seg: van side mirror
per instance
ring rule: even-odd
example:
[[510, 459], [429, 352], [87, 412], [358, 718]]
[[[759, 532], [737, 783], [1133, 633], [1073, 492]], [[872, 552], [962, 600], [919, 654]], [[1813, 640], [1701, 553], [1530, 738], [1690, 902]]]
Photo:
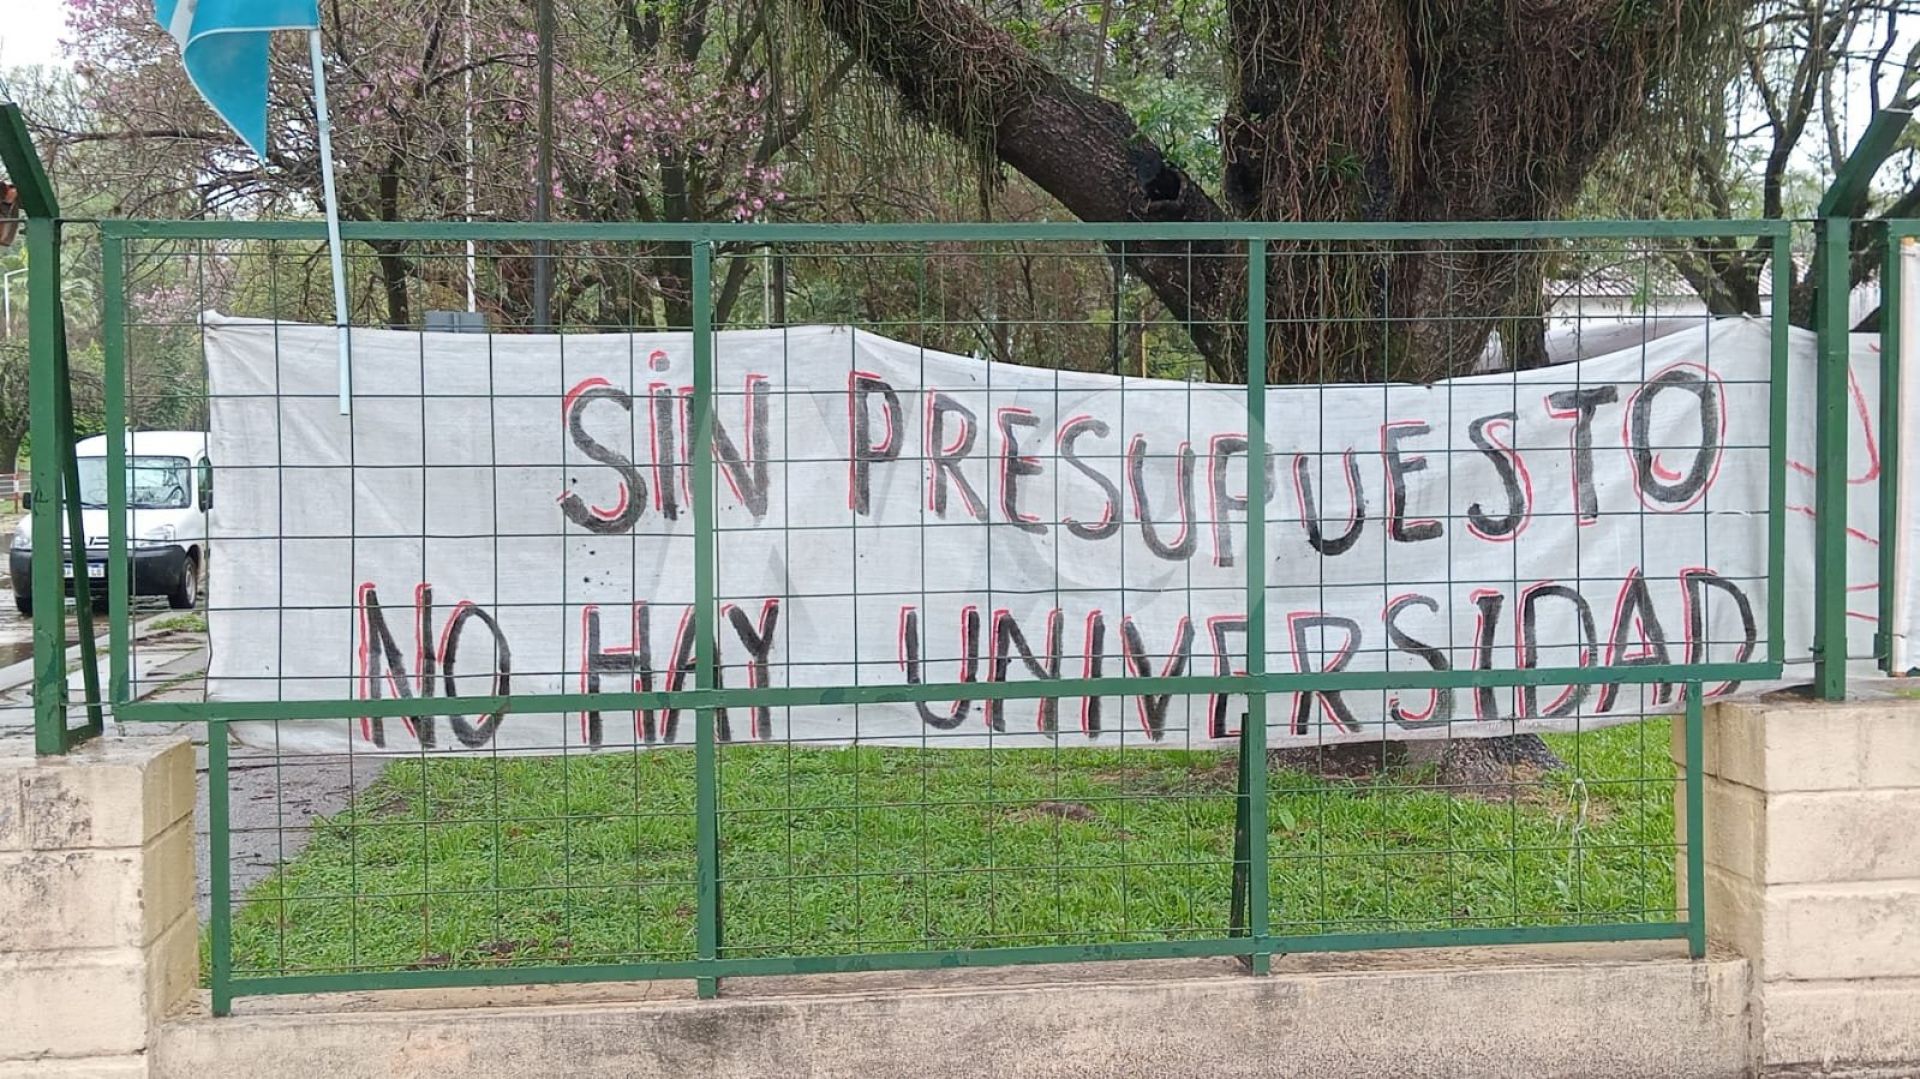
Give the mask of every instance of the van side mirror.
[[23, 510], [31, 510], [33, 500], [31, 491], [22, 491], [20, 495], [20, 505]]
[[198, 502], [199, 508], [202, 512], [209, 510], [213, 504], [213, 492], [209, 487], [203, 486], [199, 489], [198, 496]]

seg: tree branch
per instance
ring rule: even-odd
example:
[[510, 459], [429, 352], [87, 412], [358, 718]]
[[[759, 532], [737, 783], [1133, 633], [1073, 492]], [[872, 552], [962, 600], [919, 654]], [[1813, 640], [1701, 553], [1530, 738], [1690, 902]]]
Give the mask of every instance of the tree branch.
[[736, 257], [729, 260], [728, 268], [715, 302], [713, 320], [714, 325], [721, 326], [730, 321], [731, 314], [752, 263], [752, 259], [745, 257]]
[[[798, 108], [779, 122], [770, 126], [754, 154], [754, 164], [766, 166], [796, 138], [812, 125], [818, 102], [823, 99], [830, 99], [856, 63], [858, 59], [850, 54], [835, 66], [817, 90]], [[777, 109], [778, 101], [772, 101], [769, 109]]]
[[744, 65], [751, 55], [753, 45], [766, 30], [765, 4], [755, 5], [755, 14], [753, 18], [734, 40], [730, 49], [722, 81], [730, 84], [738, 82]]
[[160, 139], [225, 143], [233, 138], [230, 132], [184, 128], [148, 128], [144, 129], [117, 131], [68, 131], [55, 133], [59, 142], [65, 144], [129, 141]]
[[657, 6], [651, 3], [645, 3], [646, 12], [644, 16], [639, 12], [643, 4], [634, 0], [618, 4], [620, 20], [630, 48], [636, 56], [643, 57], [652, 53], [657, 47], [662, 31], [662, 26]]
[[1767, 115], [1770, 126], [1777, 132], [1785, 125], [1784, 112], [1767, 76], [1764, 63], [1766, 50], [1765, 39], [1756, 37], [1765, 30], [1760, 28], [1751, 34], [1744, 50], [1749, 77]]
[[[1820, 5], [1809, 5], [1807, 19], [1807, 40], [1790, 82], [1786, 104], [1775, 127], [1775, 137], [1763, 170], [1763, 217], [1774, 218], [1784, 216], [1784, 182], [1792, 155], [1812, 115], [1825, 69], [1830, 62], [1829, 45], [1839, 36], [1841, 21], [1851, 16], [1851, 5], [1844, 4], [1831, 21], [1823, 19]], [[1756, 86], [1767, 86], [1763, 64], [1755, 69]]]
[[[1132, 117], [1118, 104], [1070, 85], [1006, 33], [976, 13], [964, 0], [818, 0], [823, 23], [878, 77], [894, 88], [910, 111], [981, 153], [1016, 169], [1084, 221], [1213, 222], [1226, 218], [1220, 207], [1141, 133]], [[1220, 327], [1237, 309], [1241, 289], [1232, 281], [1232, 262], [1223, 243], [1127, 244], [1124, 252], [1129, 271], [1146, 283], [1177, 320], [1193, 324], [1192, 337], [1218, 373], [1235, 369], [1234, 336]]]
[[1840, 38], [1836, 42], [1821, 70], [1821, 109], [1829, 159], [1836, 171], [1847, 152], [1833, 85], [1836, 72], [1840, 66], [1835, 59], [1845, 55], [1859, 23], [1856, 17], [1845, 22]]

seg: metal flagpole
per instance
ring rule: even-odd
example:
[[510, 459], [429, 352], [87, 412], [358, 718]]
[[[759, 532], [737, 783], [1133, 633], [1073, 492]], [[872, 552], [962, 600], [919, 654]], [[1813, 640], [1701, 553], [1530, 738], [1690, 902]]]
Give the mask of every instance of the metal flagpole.
[[323, 189], [335, 302], [335, 320], [338, 342], [338, 406], [340, 415], [349, 415], [351, 394], [349, 319], [342, 246], [331, 146], [331, 127], [325, 87], [324, 64], [320, 30], [316, 27], [309, 32]]
[[[463, 61], [465, 176], [465, 219], [471, 224], [476, 211], [476, 195], [475, 142], [472, 55], [472, 0], [463, 0]], [[477, 311], [477, 262], [475, 241], [470, 237], [465, 243], [465, 265], [467, 310], [471, 313]]]
[[[552, 100], [554, 13], [552, 0], [537, 0], [538, 117], [537, 150], [539, 178], [535, 193], [535, 221], [544, 223], [551, 219], [551, 189], [553, 182], [552, 148], [553, 134]], [[552, 271], [548, 255], [548, 241], [543, 238], [534, 241], [533, 294], [535, 331], [550, 332]]]

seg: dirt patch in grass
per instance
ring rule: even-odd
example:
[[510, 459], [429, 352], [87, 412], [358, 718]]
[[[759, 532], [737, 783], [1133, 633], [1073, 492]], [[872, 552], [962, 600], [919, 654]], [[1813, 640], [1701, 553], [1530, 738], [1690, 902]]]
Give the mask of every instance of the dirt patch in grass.
[[1171, 768], [1158, 764], [1132, 764], [1095, 770], [1091, 775], [1096, 781], [1132, 793], [1170, 794], [1209, 791], [1233, 792], [1238, 786], [1238, 758], [1234, 753], [1206, 754], [1184, 767]]
[[1022, 808], [1011, 814], [1012, 818], [1018, 820], [1028, 820], [1048, 817], [1083, 822], [1097, 821], [1099, 814], [1091, 807], [1079, 802], [1042, 801]]

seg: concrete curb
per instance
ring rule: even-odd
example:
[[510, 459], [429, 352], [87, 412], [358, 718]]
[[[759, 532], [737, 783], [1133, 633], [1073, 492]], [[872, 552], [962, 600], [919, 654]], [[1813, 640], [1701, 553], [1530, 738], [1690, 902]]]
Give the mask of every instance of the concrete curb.
[[[164, 1024], [148, 1054], [154, 1079], [200, 1079], [218, 1073], [280, 1077], [425, 1076], [488, 1079], [546, 1076], [735, 1079], [946, 1079], [950, 1077], [1234, 1079], [1277, 1076], [1663, 1079], [1749, 1074], [1748, 963], [1737, 958], [1690, 962], [1668, 950], [1661, 958], [1596, 958], [1593, 950], [1567, 949], [1559, 960], [1517, 960], [1512, 950], [1436, 952], [1367, 965], [1364, 960], [1260, 978], [1235, 972], [1230, 963], [1083, 965], [1025, 973], [1045, 980], [1011, 984], [1006, 972], [972, 971], [868, 978], [861, 989], [809, 993], [793, 980], [766, 996], [750, 988], [716, 1001], [642, 999], [616, 1003], [569, 1000], [567, 988], [371, 994], [268, 1002], [254, 1015], [180, 1017]], [[676, 986], [628, 986], [632, 993], [684, 993]]]

